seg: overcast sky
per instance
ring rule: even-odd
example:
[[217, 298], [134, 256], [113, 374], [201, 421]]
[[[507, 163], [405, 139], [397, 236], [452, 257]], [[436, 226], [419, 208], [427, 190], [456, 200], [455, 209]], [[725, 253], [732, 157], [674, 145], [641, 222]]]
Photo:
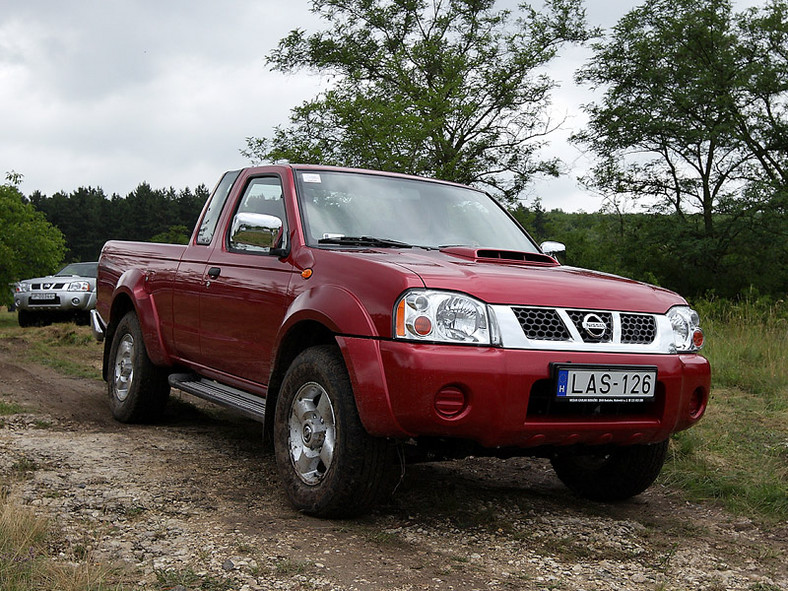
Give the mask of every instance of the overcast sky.
[[[70, 192], [82, 186], [100, 187], [108, 194], [126, 195], [144, 180], [155, 188], [212, 186], [224, 171], [250, 164], [239, 153], [247, 136], [267, 136], [274, 126], [286, 123], [291, 108], [320, 92], [320, 77], [274, 73], [266, 70], [264, 58], [293, 27], [316, 31], [323, 26], [308, 10], [308, 0], [79, 0], [0, 0], [0, 176], [12, 170], [25, 176], [20, 189], [27, 195], [38, 189], [48, 196], [58, 191]], [[600, 202], [582, 191], [574, 180], [587, 164], [578, 150], [561, 139], [585, 121], [578, 108], [585, 95], [572, 84], [572, 74], [588, 54], [569, 49], [550, 72], [563, 85], [554, 94], [554, 118], [566, 118], [565, 132], [556, 134], [546, 155], [559, 155], [571, 173], [567, 178], [536, 183], [530, 194], [540, 196], [546, 209], [595, 211]], [[638, 1], [586, 0], [590, 24], [609, 28]]]

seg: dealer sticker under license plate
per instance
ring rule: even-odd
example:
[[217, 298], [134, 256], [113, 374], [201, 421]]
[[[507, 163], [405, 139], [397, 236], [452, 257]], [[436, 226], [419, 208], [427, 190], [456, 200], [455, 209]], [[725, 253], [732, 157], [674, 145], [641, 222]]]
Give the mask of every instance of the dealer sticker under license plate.
[[653, 398], [656, 390], [657, 372], [656, 367], [640, 366], [594, 366], [564, 365], [556, 368], [557, 383], [556, 395], [559, 399], [578, 402], [639, 401]]

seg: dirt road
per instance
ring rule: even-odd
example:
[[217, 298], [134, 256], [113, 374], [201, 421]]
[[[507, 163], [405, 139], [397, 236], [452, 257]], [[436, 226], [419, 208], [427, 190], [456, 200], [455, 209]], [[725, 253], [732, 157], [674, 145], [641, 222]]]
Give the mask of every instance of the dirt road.
[[689, 505], [675, 492], [658, 485], [630, 502], [612, 506], [577, 500], [562, 487], [544, 461], [475, 459], [410, 467], [392, 502], [366, 518], [349, 521], [322, 521], [299, 514], [288, 505], [278, 485], [273, 458], [264, 451], [258, 424], [175, 393], [163, 422], [154, 426], [130, 426], [114, 423], [107, 406], [103, 381], [64, 377], [52, 370], [22, 360], [13, 342], [0, 342], [0, 401], [20, 403], [27, 412], [0, 418], [0, 475], [9, 476], [11, 500], [49, 517], [56, 528], [54, 553], [67, 561], [92, 560], [123, 567], [127, 581], [138, 581], [141, 589], [260, 590], [264, 589], [373, 590], [449, 589], [680, 590], [696, 589], [766, 591], [788, 588], [787, 527], [763, 527], [710, 506]]

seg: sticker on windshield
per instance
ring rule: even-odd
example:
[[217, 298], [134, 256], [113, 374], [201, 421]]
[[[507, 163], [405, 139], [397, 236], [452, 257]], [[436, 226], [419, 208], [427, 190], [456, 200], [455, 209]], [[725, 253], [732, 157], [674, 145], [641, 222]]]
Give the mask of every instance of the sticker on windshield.
[[319, 174], [315, 173], [303, 173], [302, 178], [303, 182], [308, 183], [321, 183], [321, 178]]

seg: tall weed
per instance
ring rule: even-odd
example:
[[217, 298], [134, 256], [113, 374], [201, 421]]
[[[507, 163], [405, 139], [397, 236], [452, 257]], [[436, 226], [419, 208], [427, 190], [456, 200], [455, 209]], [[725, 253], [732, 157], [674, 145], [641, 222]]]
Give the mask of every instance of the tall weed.
[[128, 579], [129, 577], [113, 568], [83, 560], [77, 564], [61, 562], [53, 559], [49, 554], [50, 533], [47, 522], [30, 511], [11, 502], [0, 495], [0, 588], [4, 591], [29, 591], [34, 589], [45, 591], [120, 591], [131, 588], [130, 584], [125, 585], [115, 580], [119, 577]]

